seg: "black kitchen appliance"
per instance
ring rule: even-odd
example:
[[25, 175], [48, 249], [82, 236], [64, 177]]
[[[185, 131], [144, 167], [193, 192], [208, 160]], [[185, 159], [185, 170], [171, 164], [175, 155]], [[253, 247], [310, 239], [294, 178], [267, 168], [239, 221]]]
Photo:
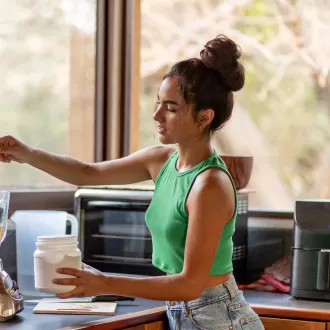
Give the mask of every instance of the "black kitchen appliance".
[[293, 297], [298, 298], [321, 300], [330, 300], [330, 200], [298, 200], [295, 204], [292, 254], [291, 285], [290, 293]]
[[[113, 187], [94, 187], [90, 188], [84, 187], [78, 189], [75, 194], [75, 214], [79, 222], [79, 241], [82, 254], [82, 261], [104, 272], [143, 275], [160, 275], [165, 274], [152, 265], [152, 248], [151, 235], [145, 223], [145, 213], [151, 201], [153, 194], [153, 187], [138, 187], [132, 188], [111, 186]], [[238, 282], [243, 283], [246, 275], [247, 245], [248, 199], [248, 194], [238, 193], [238, 214], [236, 224], [236, 229], [233, 239], [234, 244], [233, 255], [234, 274]]]

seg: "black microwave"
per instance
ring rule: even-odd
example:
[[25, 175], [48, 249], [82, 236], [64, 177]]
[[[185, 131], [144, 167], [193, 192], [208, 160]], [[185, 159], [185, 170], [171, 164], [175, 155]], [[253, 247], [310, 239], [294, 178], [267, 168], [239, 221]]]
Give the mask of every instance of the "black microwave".
[[[79, 245], [82, 255], [82, 261], [104, 272], [123, 274], [148, 275], [163, 275], [164, 273], [152, 265], [152, 246], [151, 235], [145, 223], [145, 213], [151, 201], [153, 194], [153, 188], [146, 186], [146, 188], [130, 188], [114, 186], [106, 187], [81, 187], [74, 194], [74, 212], [79, 222]], [[248, 211], [248, 193], [238, 193], [238, 212], [235, 233], [233, 237], [233, 257], [234, 275], [239, 283], [245, 283], [247, 260], [247, 233]]]

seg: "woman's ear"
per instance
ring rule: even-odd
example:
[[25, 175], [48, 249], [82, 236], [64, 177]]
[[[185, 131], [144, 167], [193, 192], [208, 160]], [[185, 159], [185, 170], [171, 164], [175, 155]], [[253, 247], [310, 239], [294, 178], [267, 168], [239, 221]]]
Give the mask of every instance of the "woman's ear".
[[214, 117], [214, 110], [212, 109], [204, 109], [198, 112], [198, 119], [199, 125], [205, 128], [207, 126], [211, 123]]

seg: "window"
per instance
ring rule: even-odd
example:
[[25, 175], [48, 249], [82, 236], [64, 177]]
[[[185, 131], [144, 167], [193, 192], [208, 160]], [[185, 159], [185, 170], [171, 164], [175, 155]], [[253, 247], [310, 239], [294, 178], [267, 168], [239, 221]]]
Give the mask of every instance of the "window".
[[[94, 161], [95, 76], [96, 30], [96, 0], [21, 0], [19, 1], [4, 1], [0, 6], [0, 20], [1, 24], [0, 41], [0, 69], [2, 80], [0, 87], [0, 129], [1, 135], [11, 134], [30, 146], [43, 149], [54, 153], [67, 154], [85, 161]], [[34, 189], [65, 188], [69, 185], [27, 165], [11, 164], [0, 164], [1, 189]]]
[[158, 88], [163, 75], [175, 61], [192, 56], [198, 56], [205, 42], [221, 33], [233, 38], [243, 48], [246, 71], [246, 83], [244, 89], [236, 94], [236, 104], [232, 119], [219, 134], [214, 137], [214, 145], [219, 154], [253, 155], [254, 159], [253, 173], [248, 187], [256, 191], [250, 195], [250, 207], [275, 210], [294, 209], [294, 200], [302, 198], [330, 198], [330, 81], [329, 77], [330, 49], [326, 36], [330, 33], [329, 17], [330, 13], [330, 3], [325, 1], [276, 1], [256, 0], [248, 1], [192, 0], [188, 2], [183, 0], [141, 0], [141, 48], [140, 147], [159, 143], [155, 134], [155, 126], [151, 117]]

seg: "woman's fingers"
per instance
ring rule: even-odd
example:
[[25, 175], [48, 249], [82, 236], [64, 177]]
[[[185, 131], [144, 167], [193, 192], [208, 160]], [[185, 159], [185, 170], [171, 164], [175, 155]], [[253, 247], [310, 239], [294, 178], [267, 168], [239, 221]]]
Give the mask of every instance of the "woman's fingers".
[[63, 299], [65, 299], [75, 297], [84, 297], [84, 291], [80, 288], [76, 288], [66, 293], [61, 294], [57, 294], [56, 297]]
[[75, 268], [58, 268], [57, 271], [57, 273], [62, 274], [71, 275], [76, 277], [80, 277], [82, 274], [81, 270], [79, 270]]
[[56, 278], [51, 281], [55, 284], [62, 285], [71, 285], [76, 286], [80, 284], [79, 278]]
[[11, 162], [11, 159], [5, 154], [1, 154], [0, 152], [0, 162], [9, 163]]

